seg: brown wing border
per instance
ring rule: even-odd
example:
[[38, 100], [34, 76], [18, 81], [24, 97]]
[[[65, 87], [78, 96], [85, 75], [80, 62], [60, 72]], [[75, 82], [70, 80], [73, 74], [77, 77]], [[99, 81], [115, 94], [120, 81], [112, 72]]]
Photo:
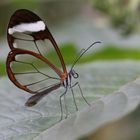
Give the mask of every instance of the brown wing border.
[[25, 86], [24, 86], [18, 82], [16, 78], [15, 77], [14, 73], [12, 72], [11, 65], [12, 62], [15, 61], [15, 57], [19, 54], [28, 54], [33, 56], [41, 60], [46, 63], [57, 73], [63, 83], [63, 79], [64, 80], [66, 75], [59, 69], [53, 65], [53, 64], [49, 62], [49, 60], [45, 58], [41, 55], [37, 53], [35, 53], [31, 51], [20, 49], [14, 49], [10, 52], [9, 52], [6, 63], [6, 68], [9, 79], [19, 88], [28, 92], [32, 94], [33, 94], [37, 93], [30, 90]]

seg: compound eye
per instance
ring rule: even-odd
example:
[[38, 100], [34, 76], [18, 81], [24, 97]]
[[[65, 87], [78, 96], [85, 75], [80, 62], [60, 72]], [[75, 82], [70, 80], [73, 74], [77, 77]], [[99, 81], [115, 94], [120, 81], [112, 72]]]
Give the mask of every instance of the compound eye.
[[73, 77], [76, 78], [80, 77], [79, 76], [78, 73], [73, 73]]

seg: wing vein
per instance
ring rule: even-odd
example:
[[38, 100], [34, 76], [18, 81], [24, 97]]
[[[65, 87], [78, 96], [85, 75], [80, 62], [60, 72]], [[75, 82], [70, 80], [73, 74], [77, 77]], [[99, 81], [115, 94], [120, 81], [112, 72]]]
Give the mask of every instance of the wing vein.
[[[33, 73], [39, 73], [49, 78], [56, 79], [56, 80], [60, 80], [60, 78], [53, 77], [46, 74], [38, 70], [34, 65], [35, 64], [30, 63], [17, 60], [14, 61], [16, 62], [30, 65], [37, 71]], [[21, 73], [13, 73], [16, 74], [23, 74]], [[31, 73], [31, 72], [30, 71], [30, 73]], [[25, 74], [25, 73], [24, 72], [24, 74]]]
[[41, 80], [40, 80], [36, 82], [24, 85], [25, 86], [29, 86], [37, 84], [49, 79], [51, 78], [46, 78]]

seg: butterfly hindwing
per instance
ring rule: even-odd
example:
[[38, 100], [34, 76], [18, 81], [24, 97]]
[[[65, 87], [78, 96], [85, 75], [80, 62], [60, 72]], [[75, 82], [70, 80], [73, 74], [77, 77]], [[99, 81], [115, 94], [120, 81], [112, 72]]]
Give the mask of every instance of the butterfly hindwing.
[[[17, 49], [10, 52], [7, 59], [7, 72], [9, 76], [9, 77], [14, 84], [20, 88], [27, 91], [31, 93], [35, 93], [40, 92], [46, 89], [51, 86], [61, 82], [61, 80], [57, 73], [50, 68], [50, 66], [45, 62], [43, 57], [41, 55], [25, 50]], [[26, 56], [26, 60], [25, 58]]]

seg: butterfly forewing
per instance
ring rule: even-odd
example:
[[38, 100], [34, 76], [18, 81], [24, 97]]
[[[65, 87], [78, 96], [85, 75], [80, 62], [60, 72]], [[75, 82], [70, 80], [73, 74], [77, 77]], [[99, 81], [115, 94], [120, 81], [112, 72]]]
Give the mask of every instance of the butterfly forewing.
[[24, 49], [29, 50], [36, 53], [43, 55], [43, 57], [47, 58], [48, 60], [60, 69], [65, 73], [67, 73], [63, 58], [56, 43], [48, 29], [44, 22], [42, 21], [40, 17], [30, 11], [26, 10], [19, 10], [15, 12], [11, 18], [9, 23], [7, 32], [8, 38], [8, 42], [11, 49], [12, 50], [16, 48]]

